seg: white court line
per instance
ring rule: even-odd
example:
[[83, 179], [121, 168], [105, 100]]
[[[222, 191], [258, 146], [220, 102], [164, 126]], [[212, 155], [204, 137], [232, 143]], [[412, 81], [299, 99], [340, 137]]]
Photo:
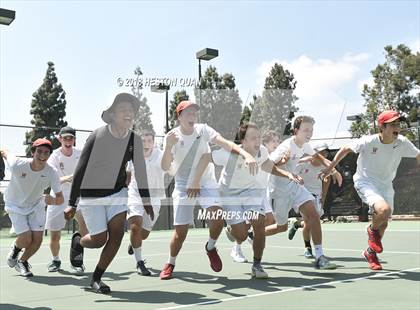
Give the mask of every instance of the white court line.
[[288, 289], [269, 292], [260, 293], [256, 294], [237, 297], [234, 297], [203, 302], [185, 305], [181, 305], [177, 306], [162, 308], [156, 308], [159, 310], [170, 310], [174, 309], [187, 308], [201, 305], [216, 304], [223, 302], [234, 301], [249, 298], [259, 297], [262, 296], [278, 294], [294, 291], [317, 287], [326, 285], [339, 284], [350, 281], [358, 281], [367, 279], [371, 278], [389, 276], [389, 275], [398, 274], [405, 272], [411, 271], [420, 270], [418, 266], [417, 268], [406, 269], [404, 270], [385, 273], [378, 273], [373, 275], [355, 278], [346, 279], [334, 281], [327, 282], [311, 285], [297, 287]]

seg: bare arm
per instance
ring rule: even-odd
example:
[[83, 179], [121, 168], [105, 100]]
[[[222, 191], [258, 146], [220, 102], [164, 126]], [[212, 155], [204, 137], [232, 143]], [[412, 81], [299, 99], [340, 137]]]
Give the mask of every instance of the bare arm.
[[0, 153], [1, 157], [2, 157], [7, 160], [7, 155], [8, 157], [9, 152], [5, 150], [0, 150]]
[[198, 163], [195, 171], [193, 180], [191, 186], [187, 190], [187, 194], [189, 198], [191, 198], [199, 196], [200, 192], [200, 181], [209, 163], [212, 162], [211, 154], [210, 153], [206, 153], [201, 156], [201, 157]]
[[271, 161], [272, 160], [267, 159], [261, 166], [261, 169], [266, 172], [279, 177], [283, 177], [295, 182], [299, 184], [303, 184], [303, 179], [299, 176], [284, 170], [280, 168]]
[[334, 158], [332, 162], [328, 165], [326, 169], [324, 169], [322, 173], [323, 177], [325, 177], [329, 176], [337, 164], [346, 156], [353, 151], [348, 147], [342, 147], [337, 153]]
[[62, 192], [57, 192], [59, 193], [55, 193], [55, 198], [50, 195], [49, 194], [45, 195], [45, 199], [44, 199], [46, 204], [49, 205], [60, 205], [64, 203], [64, 197]]
[[165, 139], [165, 148], [162, 156], [161, 165], [162, 170], [166, 172], [170, 169], [173, 159], [172, 151], [172, 147], [178, 142], [178, 139], [175, 132], [169, 132]]
[[247, 152], [238, 145], [232, 142], [227, 140], [221, 136], [219, 135], [212, 141], [216, 144], [220, 146], [227, 151], [241, 155], [245, 160], [245, 165], [248, 166], [250, 171], [251, 175], [256, 175], [258, 172], [258, 166], [256, 161], [254, 157]]

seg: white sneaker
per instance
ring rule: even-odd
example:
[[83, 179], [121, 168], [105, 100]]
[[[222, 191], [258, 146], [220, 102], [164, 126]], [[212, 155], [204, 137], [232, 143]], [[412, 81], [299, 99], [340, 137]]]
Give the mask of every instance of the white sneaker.
[[253, 277], [257, 279], [267, 279], [268, 277], [268, 275], [264, 270], [261, 264], [256, 264], [258, 265], [253, 264], [251, 271], [252, 278]]
[[33, 274], [30, 270], [31, 267], [28, 261], [20, 261], [20, 259], [15, 267], [15, 269], [22, 275], [20, 276], [27, 277], [32, 277], [33, 275]]
[[243, 263], [247, 262], [247, 260], [242, 251], [240, 245], [234, 245], [232, 249], [230, 254], [234, 261], [235, 262], [239, 263]]
[[84, 274], [85, 270], [85, 266], [83, 265], [79, 267], [74, 266], [70, 264], [70, 266], [74, 274], [79, 275], [80, 275]]
[[10, 268], [14, 268], [16, 266], [18, 259], [19, 254], [15, 257], [17, 258], [13, 258], [14, 248], [14, 243], [13, 243], [8, 254], [7, 261], [7, 263]]

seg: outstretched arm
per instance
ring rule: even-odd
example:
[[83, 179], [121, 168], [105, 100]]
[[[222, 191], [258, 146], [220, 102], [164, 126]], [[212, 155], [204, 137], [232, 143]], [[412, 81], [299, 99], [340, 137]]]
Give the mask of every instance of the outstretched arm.
[[200, 195], [200, 181], [209, 163], [212, 162], [211, 155], [210, 153], [204, 153], [200, 159], [194, 174], [193, 180], [190, 186], [187, 190], [187, 194], [189, 198], [191, 198], [196, 197]]
[[258, 165], [254, 157], [247, 152], [238, 145], [232, 142], [227, 140], [221, 136], [219, 135], [211, 142], [213, 142], [229, 152], [240, 154], [245, 160], [245, 165], [249, 167], [249, 172], [250, 170], [251, 175], [256, 175], [258, 172]]

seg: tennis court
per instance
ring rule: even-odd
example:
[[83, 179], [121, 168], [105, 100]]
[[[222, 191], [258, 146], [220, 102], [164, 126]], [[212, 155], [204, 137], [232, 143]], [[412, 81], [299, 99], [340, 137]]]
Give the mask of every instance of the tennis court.
[[[263, 265], [271, 278], [264, 280], [250, 279], [251, 263], [234, 263], [229, 255], [232, 244], [223, 233], [217, 244], [224, 265], [221, 273], [215, 273], [210, 269], [204, 249], [208, 231], [204, 229], [192, 229], [177, 260], [173, 280], [161, 281], [158, 275], [167, 258], [171, 231], [155, 231], [144, 243], [142, 252], [147, 261], [147, 265], [154, 273], [152, 277], [142, 277], [136, 273], [134, 259], [127, 254], [128, 234], [126, 234], [120, 251], [102, 279], [113, 289], [111, 295], [100, 295], [85, 290], [96, 263], [99, 251], [87, 249], [85, 253], [85, 264], [89, 272], [82, 276], [71, 274], [68, 261], [70, 235], [65, 234], [62, 238], [62, 271], [58, 273], [48, 273], [46, 266], [50, 259], [48, 239], [44, 239], [41, 249], [30, 261], [34, 277], [26, 280], [6, 265], [6, 258], [12, 239], [4, 237], [0, 239], [1, 255], [0, 273], [1, 277], [0, 309], [182, 309], [342, 309], [401, 309], [408, 310], [420, 308], [420, 221], [392, 221], [384, 241], [384, 253], [379, 256], [385, 270], [378, 272], [371, 272], [361, 254], [367, 243], [364, 223], [323, 224], [325, 254], [338, 264], [339, 268], [333, 271], [319, 271], [314, 269], [312, 261], [303, 257], [303, 242], [299, 232], [291, 242], [285, 233], [268, 238], [263, 260]], [[252, 249], [248, 243], [243, 243], [243, 250], [248, 259], [252, 262]]]

